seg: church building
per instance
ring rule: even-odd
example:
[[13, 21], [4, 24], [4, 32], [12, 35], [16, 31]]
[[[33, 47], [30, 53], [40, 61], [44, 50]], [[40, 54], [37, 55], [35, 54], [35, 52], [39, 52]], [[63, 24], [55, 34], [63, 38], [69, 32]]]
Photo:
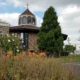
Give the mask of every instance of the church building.
[[[19, 14], [18, 25], [16, 26], [9, 26], [9, 30], [8, 28], [10, 34], [14, 34], [13, 33], [18, 36], [21, 36], [21, 32], [23, 35], [23, 46], [25, 50], [30, 50], [28, 49], [32, 50], [36, 50], [37, 52], [38, 48], [37, 42], [38, 34], [38, 33], [40, 29], [40, 27], [37, 27], [36, 23], [37, 23], [35, 15], [27, 8], [20, 16]], [[67, 35], [66, 34], [62, 34], [65, 41], [67, 39]]]

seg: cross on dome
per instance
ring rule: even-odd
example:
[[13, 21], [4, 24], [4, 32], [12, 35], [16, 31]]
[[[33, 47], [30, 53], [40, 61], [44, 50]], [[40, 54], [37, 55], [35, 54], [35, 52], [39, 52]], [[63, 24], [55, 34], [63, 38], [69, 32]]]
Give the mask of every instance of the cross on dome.
[[27, 10], [29, 5], [27, 2]]

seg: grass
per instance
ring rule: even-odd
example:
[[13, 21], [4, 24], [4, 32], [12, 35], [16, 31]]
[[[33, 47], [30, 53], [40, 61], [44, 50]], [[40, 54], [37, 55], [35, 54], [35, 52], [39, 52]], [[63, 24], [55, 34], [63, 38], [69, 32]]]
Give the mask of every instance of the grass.
[[[80, 80], [80, 78], [79, 74], [75, 75], [74, 73], [75, 73], [75, 70], [73, 74], [73, 71], [68, 68], [67, 69], [62, 66], [62, 63], [65, 62], [76, 62], [80, 61], [80, 55], [71, 55], [66, 57], [54, 58], [41, 57], [41, 56], [36, 57], [34, 56], [30, 57], [27, 55], [21, 54], [17, 56], [12, 57], [14, 56], [7, 56], [1, 55], [0, 58], [0, 80]], [[10, 52], [9, 54], [11, 54]]]
[[72, 54], [74, 55], [64, 56], [59, 58], [59, 60], [61, 60], [63, 62], [70, 62], [68, 63], [73, 62], [80, 62], [80, 55]]

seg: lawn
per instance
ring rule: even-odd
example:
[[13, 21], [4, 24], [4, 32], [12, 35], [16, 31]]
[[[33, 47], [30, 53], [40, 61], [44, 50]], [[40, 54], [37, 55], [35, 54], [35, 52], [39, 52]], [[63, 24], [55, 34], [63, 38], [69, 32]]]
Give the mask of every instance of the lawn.
[[72, 54], [74, 55], [64, 56], [59, 58], [59, 60], [63, 61], [64, 62], [70, 62], [68, 63], [73, 62], [80, 62], [80, 55], [78, 54]]

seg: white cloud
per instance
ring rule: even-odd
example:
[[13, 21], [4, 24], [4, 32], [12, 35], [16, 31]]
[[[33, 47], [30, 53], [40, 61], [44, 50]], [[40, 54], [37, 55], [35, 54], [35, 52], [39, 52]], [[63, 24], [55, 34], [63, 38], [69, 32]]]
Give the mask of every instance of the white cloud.
[[37, 25], [39, 27], [40, 27], [42, 22], [42, 18], [41, 18], [37, 16], [36, 15]]
[[4, 14], [0, 14], [0, 19], [4, 20], [2, 21], [7, 21], [9, 23], [13, 26], [18, 24], [18, 19], [19, 13], [11, 13], [13, 14], [9, 13], [2, 13]]
[[6, 3], [10, 4], [16, 7], [21, 6], [23, 6], [23, 2], [22, 4], [19, 0], [6, 0]]
[[[16, 7], [19, 7], [24, 6], [25, 7], [27, 3], [30, 4], [30, 9], [34, 11], [44, 11], [50, 6], [54, 6], [55, 8], [66, 7], [70, 5], [72, 6], [73, 5], [80, 6], [80, 0], [75, 1], [77, 0], [46, 0], [48, 1], [44, 0], [6, 0], [6, 2], [12, 4]], [[33, 8], [34, 8], [34, 9], [33, 10]]]
[[74, 12], [78, 11], [78, 7], [77, 6], [73, 6], [73, 4], [71, 7], [71, 5], [67, 7], [63, 12], [64, 14], [69, 13], [70, 14]]
[[[75, 42], [78, 46], [80, 43], [80, 41], [77, 40], [80, 35], [78, 32], [80, 29], [80, 7], [74, 6], [70, 6], [66, 7], [62, 12], [61, 15], [60, 15], [58, 20], [59, 20], [62, 30], [63, 33], [68, 34], [68, 35], [70, 38], [70, 40], [71, 44], [75, 44]], [[67, 43], [67, 41], [63, 41], [65, 42], [66, 45]]]

